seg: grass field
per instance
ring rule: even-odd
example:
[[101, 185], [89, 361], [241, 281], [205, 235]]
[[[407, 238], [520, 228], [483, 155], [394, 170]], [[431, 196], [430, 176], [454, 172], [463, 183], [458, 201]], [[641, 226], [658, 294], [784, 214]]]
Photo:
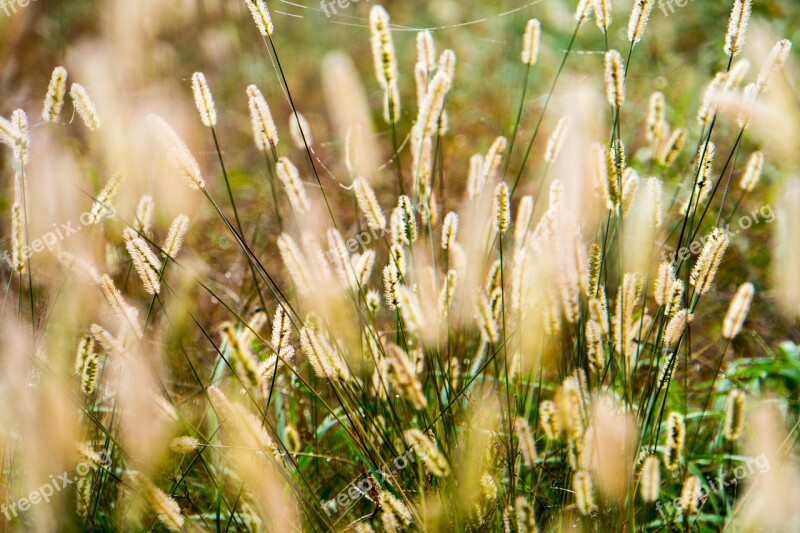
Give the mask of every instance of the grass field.
[[375, 2], [346, 0], [304, 4], [278, 0], [0, 1], [0, 209], [3, 229], [0, 382], [0, 529], [11, 531], [800, 531], [800, 404], [800, 188], [798, 58], [800, 6], [793, 1], [593, 0]]

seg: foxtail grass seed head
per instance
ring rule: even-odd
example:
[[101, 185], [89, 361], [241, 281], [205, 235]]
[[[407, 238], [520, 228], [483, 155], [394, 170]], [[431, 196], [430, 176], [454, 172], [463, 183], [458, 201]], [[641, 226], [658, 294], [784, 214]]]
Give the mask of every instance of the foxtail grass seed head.
[[536, 64], [538, 58], [541, 35], [541, 25], [539, 19], [530, 19], [527, 23], [523, 38], [523, 43], [521, 55], [522, 64], [532, 65]]
[[383, 231], [386, 226], [386, 219], [374, 192], [365, 179], [359, 177], [354, 181], [353, 186], [358, 205], [366, 217], [367, 224], [373, 231]]
[[684, 419], [682, 415], [676, 412], [671, 412], [668, 417], [666, 427], [666, 449], [664, 455], [664, 461], [666, 469], [670, 471], [676, 470], [681, 464], [683, 455], [685, 440], [685, 432], [686, 434]]
[[256, 386], [259, 382], [259, 375], [256, 357], [253, 353], [244, 335], [238, 333], [231, 323], [227, 322], [220, 327], [222, 339], [227, 345], [230, 352], [230, 357], [233, 361], [237, 373], [241, 378], [245, 382], [250, 386]]
[[251, 120], [251, 125], [256, 146], [260, 151], [265, 152], [271, 148], [277, 147], [279, 140], [277, 129], [270, 109], [263, 95], [256, 85], [249, 85], [247, 88], [248, 102]]
[[315, 373], [319, 377], [334, 380], [348, 381], [350, 377], [349, 371], [346, 365], [339, 355], [323, 336], [313, 329], [306, 327], [300, 331], [300, 345]]
[[428, 404], [422, 385], [417, 374], [416, 366], [407, 353], [407, 352], [398, 346], [390, 344], [387, 351], [388, 361], [392, 371], [390, 376], [394, 385], [416, 410], [421, 410], [426, 408]]
[[289, 120], [289, 128], [290, 136], [296, 148], [303, 150], [312, 147], [313, 141], [310, 125], [304, 115], [298, 112], [292, 114]]
[[722, 334], [723, 338], [729, 339], [733, 339], [740, 333], [745, 320], [747, 316], [754, 293], [754, 287], [752, 283], [744, 283], [738, 289], [730, 304], [723, 323]]
[[668, 168], [672, 166], [679, 156], [685, 142], [687, 134], [686, 130], [681, 128], [674, 131], [665, 145], [658, 155], [657, 162], [663, 167]]
[[625, 76], [622, 56], [617, 50], [611, 50], [605, 54], [605, 72], [606, 94], [608, 100], [611, 105], [619, 108], [625, 100]]
[[19, 275], [23, 274], [26, 269], [26, 258], [24, 252], [27, 243], [25, 218], [22, 203], [21, 195], [17, 195], [18, 197], [12, 206], [12, 248], [11, 261], [13, 270]]
[[690, 283], [696, 290], [699, 295], [705, 295], [710, 289], [719, 266], [729, 243], [729, 239], [726, 233], [720, 228], [715, 228], [707, 240], [691, 274], [690, 279]]
[[698, 510], [701, 503], [702, 493], [702, 484], [699, 478], [695, 475], [689, 475], [687, 477], [682, 487], [680, 499], [680, 508], [687, 514], [692, 514]]
[[159, 520], [165, 528], [171, 532], [176, 533], [183, 531], [184, 521], [179, 504], [171, 497], [158, 488], [148, 479], [138, 472], [129, 470], [125, 472], [124, 479], [132, 485], [135, 489], [141, 493], [144, 499], [152, 508]]
[[519, 443], [519, 448], [526, 466], [527, 468], [532, 469], [534, 466], [538, 456], [535, 444], [530, 427], [526, 419], [521, 417], [517, 417], [514, 422], [514, 427], [516, 436]]
[[403, 195], [399, 197], [398, 203], [398, 207], [400, 214], [401, 229], [405, 236], [404, 243], [412, 244], [418, 239], [418, 231], [415, 213], [411, 200], [408, 196]]
[[648, 207], [652, 210], [651, 221], [653, 228], [657, 229], [661, 227], [664, 221], [664, 216], [663, 185], [660, 179], [654, 177], [646, 179], [646, 191], [649, 204]]
[[181, 436], [172, 440], [170, 444], [170, 448], [174, 453], [182, 455], [188, 455], [194, 453], [200, 445], [199, 441], [195, 438], [190, 436]]
[[505, 512], [503, 520], [504, 532], [516, 531], [519, 533], [537, 533], [539, 529], [536, 522], [533, 507], [524, 496], [518, 496], [514, 503], [514, 507], [508, 507], [507, 511], [513, 512], [516, 522], [516, 529], [513, 529], [510, 519], [506, 519]]
[[672, 285], [670, 300], [667, 302], [666, 306], [665, 315], [670, 316], [681, 309], [683, 305], [683, 301], [685, 290], [685, 284], [683, 280], [675, 280]]
[[649, 102], [647, 120], [647, 139], [651, 146], [654, 158], [657, 157], [657, 153], [664, 140], [664, 136], [667, 132], [668, 126], [666, 122], [666, 101], [663, 93], [659, 91], [652, 93]]
[[304, 296], [311, 294], [312, 280], [311, 275], [307, 268], [307, 261], [294, 239], [289, 235], [284, 233], [279, 236], [277, 241], [278, 247], [283, 263], [293, 282], [298, 293]]
[[627, 216], [633, 204], [634, 199], [638, 190], [640, 179], [638, 173], [633, 168], [629, 167], [623, 172], [622, 187], [621, 212], [623, 217]]
[[170, 162], [181, 175], [192, 190], [205, 190], [205, 184], [199, 164], [185, 144], [171, 127], [166, 122], [163, 118], [150, 114], [148, 118], [151, 125], [154, 129], [167, 150]]
[[202, 72], [195, 72], [192, 77], [192, 88], [196, 107], [199, 113], [202, 122], [205, 126], [210, 128], [216, 126], [217, 122], [217, 114], [213, 97], [205, 76]]
[[654, 297], [657, 304], [663, 306], [668, 304], [671, 300], [673, 289], [673, 284], [675, 280], [675, 275], [673, 265], [669, 261], [665, 261], [660, 264], [654, 286]]
[[741, 435], [742, 430], [744, 426], [745, 412], [745, 394], [739, 389], [734, 389], [729, 394], [726, 403], [726, 412], [723, 431], [724, 438], [729, 441], [737, 441]]
[[439, 449], [435, 441], [418, 429], [411, 429], [404, 432], [404, 436], [410, 447], [415, 451], [422, 461], [427, 471], [432, 475], [438, 477], [444, 477], [448, 475], [450, 470], [449, 465], [446, 459]]
[[399, 91], [397, 86], [398, 78], [398, 69], [394, 45], [391, 33], [389, 15], [382, 6], [373, 6], [369, 16], [372, 52], [377, 81], [384, 90], [385, 95], [384, 116], [387, 123], [391, 124], [398, 121], [400, 113]]
[[160, 281], [159, 272], [162, 267], [161, 263], [155, 254], [153, 253], [146, 240], [141, 237], [131, 228], [125, 228], [123, 233], [126, 243], [126, 247], [132, 259], [135, 268], [145, 286], [146, 291], [152, 295], [160, 293]]
[[506, 182], [501, 182], [495, 189], [493, 209], [493, 218], [495, 231], [502, 237], [509, 228], [511, 221], [510, 193]]
[[145, 235], [149, 235], [152, 230], [153, 215], [155, 207], [152, 195], [143, 195], [137, 204], [133, 228], [136, 232]]
[[134, 333], [137, 338], [142, 339], [143, 333], [138, 318], [138, 311], [125, 301], [123, 296], [116, 287], [112, 279], [106, 273], [99, 278], [100, 287], [105, 297], [117, 318], [122, 328], [129, 330]]
[[575, 495], [575, 500], [578, 510], [583, 516], [587, 516], [593, 512], [596, 511], [597, 507], [594, 502], [594, 491], [592, 479], [588, 472], [582, 470], [577, 472], [573, 476], [573, 488]]
[[459, 218], [455, 212], [449, 212], [445, 217], [443, 222], [441, 246], [443, 250], [451, 250], [457, 237]]
[[601, 372], [605, 366], [605, 355], [602, 326], [595, 320], [591, 320], [586, 323], [585, 333], [587, 352], [587, 357], [592, 368], [596, 372]]
[[425, 138], [431, 137], [436, 133], [439, 122], [439, 118], [443, 111], [445, 98], [450, 87], [452, 81], [444, 71], [438, 70], [429, 86], [420, 108], [413, 132], [415, 142], [422, 143]]
[[674, 313], [667, 324], [664, 335], [664, 343], [667, 350], [671, 350], [677, 347], [677, 345], [692, 318], [687, 309], [683, 309]]
[[291, 320], [283, 305], [278, 305], [274, 314], [272, 326], [271, 339], [273, 349], [278, 352], [283, 348], [289, 346], [291, 342]]
[[100, 127], [100, 123], [97, 110], [94, 103], [85, 87], [77, 83], [73, 83], [70, 90], [70, 95], [75, 109], [87, 128], [92, 131], [97, 131]]
[[396, 267], [401, 277], [405, 277], [407, 273], [407, 267], [405, 251], [402, 245], [397, 244], [393, 244], [390, 248], [390, 263]]
[[489, 299], [486, 294], [482, 292], [477, 298], [477, 303], [478, 319], [482, 334], [484, 340], [493, 344], [499, 342], [499, 336], [498, 325], [495, 319], [494, 311], [492, 307]]
[[479, 154], [475, 154], [470, 159], [469, 163], [468, 186], [468, 197], [472, 199], [476, 198], [483, 190], [485, 186], [484, 173], [483, 167], [484, 163], [483, 156]]
[[400, 274], [396, 266], [392, 262], [383, 269], [384, 287], [384, 297], [390, 310], [393, 310], [397, 308], [399, 304], [398, 291], [400, 284]]
[[640, 483], [640, 493], [643, 501], [650, 503], [654, 502], [658, 499], [658, 495], [660, 491], [661, 478], [660, 473], [660, 462], [656, 456], [650, 455], [645, 460], [641, 468]]
[[634, 0], [633, 8], [630, 16], [627, 35], [630, 42], [635, 45], [641, 40], [648, 23], [651, 12], [655, 4], [655, 0]]
[[189, 219], [186, 215], [180, 214], [172, 222], [162, 248], [165, 256], [172, 258], [176, 257], [180, 250], [183, 242], [184, 237], [188, 229]]
[[263, 37], [267, 37], [273, 35], [274, 28], [270, 13], [264, 1], [262, 0], [245, 0], [248, 8], [260, 33]]
[[440, 318], [444, 320], [449, 316], [449, 312], [453, 299], [457, 283], [457, 271], [453, 269], [449, 269], [446, 275], [440, 292], [438, 309]]
[[112, 176], [97, 196], [91, 207], [89, 220], [92, 225], [100, 222], [106, 217], [110, 215], [113, 211], [113, 201], [117, 194], [122, 177], [117, 173]]
[[738, 88], [746, 77], [751, 68], [750, 62], [746, 59], [741, 59], [735, 63], [729, 72], [723, 89], [723, 93], [729, 90]]
[[595, 16], [595, 21], [598, 28], [605, 33], [608, 29], [612, 21], [612, 9], [611, 0], [593, 0]]
[[777, 42], [772, 49], [759, 74], [756, 84], [759, 91], [763, 92], [767, 90], [768, 83], [772, 75], [783, 70], [786, 61], [792, 46], [791, 40], [785, 39]]
[[551, 163], [558, 157], [569, 129], [569, 117], [562, 117], [559, 121], [551, 136], [549, 137], [544, 159], [546, 163]]
[[424, 326], [424, 317], [418, 296], [411, 290], [407, 287], [401, 285], [398, 289], [398, 300], [404, 325], [407, 331], [411, 333], [418, 333]]
[[500, 166], [502, 163], [504, 153], [508, 147], [508, 140], [502, 136], [498, 136], [492, 144], [484, 157], [483, 168], [483, 175], [481, 181], [482, 184], [493, 183], [497, 177]]
[[428, 29], [417, 33], [416, 43], [417, 51], [417, 64], [423, 66], [426, 73], [431, 73], [436, 67], [436, 50], [434, 40], [432, 34]]
[[741, 178], [739, 186], [744, 192], [752, 192], [760, 180], [764, 164], [764, 154], [760, 151], [752, 154], [749, 160], [745, 171]]
[[578, 0], [574, 17], [577, 22], [581, 24], [587, 20], [591, 13], [593, 8], [593, 0]]
[[723, 94], [724, 87], [727, 82], [728, 75], [725, 71], [717, 73], [706, 89], [700, 106], [698, 109], [697, 118], [698, 124], [705, 130], [709, 127], [713, 119], [717, 112], [720, 101]]
[[93, 393], [96, 387], [99, 370], [99, 359], [97, 354], [92, 349], [85, 352], [80, 372], [81, 386], [81, 392], [87, 396]]
[[291, 206], [294, 211], [299, 215], [307, 213], [310, 209], [310, 203], [304, 186], [300, 178], [297, 167], [286, 157], [280, 157], [276, 166], [277, 174], [285, 190]]
[[594, 298], [598, 291], [600, 273], [603, 255], [601, 246], [597, 243], [592, 243], [589, 249], [588, 260], [588, 279], [586, 295], [589, 298]]
[[726, 55], [733, 57], [739, 54], [742, 50], [745, 43], [747, 28], [751, 14], [752, 0], [735, 0], [730, 16], [724, 49]]
[[67, 71], [64, 67], [60, 66], [55, 68], [52, 74], [44, 102], [42, 116], [45, 121], [50, 122], [57, 122], [65, 101], [67, 77]]
[[554, 440], [558, 439], [561, 433], [562, 426], [560, 421], [559, 412], [554, 402], [550, 400], [546, 400], [541, 403], [539, 411], [539, 415], [540, 426], [549, 440]]

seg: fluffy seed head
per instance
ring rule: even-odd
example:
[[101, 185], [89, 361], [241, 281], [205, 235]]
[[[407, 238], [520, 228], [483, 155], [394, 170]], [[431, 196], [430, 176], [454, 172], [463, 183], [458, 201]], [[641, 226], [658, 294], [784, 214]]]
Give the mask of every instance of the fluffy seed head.
[[354, 181], [353, 185], [358, 205], [366, 217], [367, 223], [370, 228], [375, 231], [383, 231], [386, 226], [386, 219], [374, 192], [365, 179], [359, 177]]
[[745, 410], [745, 395], [740, 389], [734, 389], [729, 393], [726, 404], [726, 413], [723, 431], [724, 438], [729, 441], [736, 441], [740, 436], [744, 426]]
[[97, 110], [94, 103], [85, 87], [77, 83], [73, 83], [70, 90], [70, 95], [75, 109], [88, 129], [94, 131], [100, 128], [100, 122], [98, 116]]
[[759, 90], [763, 92], [767, 90], [768, 82], [772, 74], [780, 72], [783, 68], [787, 59], [793, 43], [787, 39], [779, 41], [775, 44], [770, 53], [760, 72], [756, 83]]
[[271, 147], [273, 148], [277, 146], [279, 142], [278, 132], [269, 107], [263, 95], [256, 85], [252, 85], [247, 86], [248, 102], [251, 120], [251, 125], [256, 146], [261, 151], [265, 151]]
[[607, 98], [610, 104], [617, 107], [621, 106], [625, 99], [624, 71], [622, 55], [616, 50], [611, 50], [605, 54], [605, 72], [606, 92]]
[[511, 220], [510, 195], [508, 187], [505, 182], [501, 182], [495, 189], [493, 209], [493, 218], [495, 231], [501, 236], [508, 230]]
[[276, 166], [277, 173], [286, 192], [293, 210], [298, 214], [304, 214], [308, 212], [310, 208], [310, 203], [306, 193], [305, 188], [300, 178], [298, 170], [294, 164], [286, 157], [280, 157]]
[[578, 510], [582, 515], [586, 516], [595, 511], [597, 507], [594, 502], [594, 492], [592, 480], [590, 474], [585, 471], [577, 471], [573, 477], [573, 488], [575, 495], [575, 499]]
[[730, 16], [724, 49], [725, 54], [732, 57], [737, 55], [741, 52], [745, 42], [747, 28], [751, 14], [752, 0], [735, 0]]
[[673, 285], [675, 278], [674, 269], [672, 265], [668, 260], [660, 264], [654, 287], [654, 296], [655, 300], [658, 305], [667, 305], [672, 297]]
[[674, 131], [667, 142], [657, 156], [657, 162], [664, 167], [671, 167], [680, 154], [686, 139], [687, 131], [681, 128]]
[[196, 438], [189, 436], [181, 436], [172, 440], [170, 444], [170, 449], [177, 454], [187, 455], [192, 453], [199, 447], [200, 443]]
[[645, 460], [641, 468], [640, 483], [640, 493], [644, 502], [656, 502], [660, 489], [661, 478], [660, 473], [660, 462], [656, 456], [650, 455]]
[[540, 404], [539, 415], [540, 425], [548, 439], [553, 440], [557, 439], [561, 432], [561, 425], [558, 410], [554, 402], [550, 400], [545, 400]]
[[730, 304], [725, 318], [723, 323], [722, 334], [723, 338], [732, 339], [740, 333], [750, 307], [751, 302], [754, 294], [754, 287], [752, 283], [745, 283], [740, 286]]
[[523, 38], [523, 43], [521, 56], [522, 64], [533, 65], [537, 62], [541, 35], [541, 25], [538, 19], [530, 19], [527, 24]]
[[384, 90], [385, 95], [384, 116], [387, 123], [392, 124], [398, 120], [400, 112], [399, 91], [397, 86], [398, 76], [398, 70], [395, 50], [391, 33], [389, 15], [382, 6], [374, 6], [370, 12], [371, 45], [377, 81]]
[[59, 66], [54, 69], [52, 74], [44, 102], [42, 116], [45, 121], [50, 122], [57, 122], [64, 103], [66, 91], [67, 72], [64, 67]]
[[142, 238], [131, 228], [125, 228], [123, 233], [126, 243], [126, 248], [132, 260], [134, 266], [148, 294], [155, 295], [160, 293], [160, 276], [159, 272], [162, 267], [161, 263], [151, 249], [146, 241]]
[[196, 190], [200, 190], [205, 189], [205, 183], [198, 163], [185, 144], [171, 127], [166, 122], [163, 118], [150, 114], [148, 119], [165, 148], [168, 150], [168, 155], [170, 162], [176, 170], [180, 173], [191, 189]]
[[192, 88], [196, 107], [199, 113], [202, 123], [208, 128], [216, 126], [217, 120], [217, 115], [214, 100], [205, 76], [202, 72], [195, 72], [192, 77]]
[[627, 35], [630, 42], [634, 45], [640, 41], [646, 28], [652, 10], [655, 4], [655, 0], [635, 0], [633, 8], [630, 16]]
[[669, 471], [673, 471], [680, 466], [682, 459], [685, 441], [685, 423], [682, 415], [676, 412], [672, 412], [668, 417], [666, 431], [667, 435], [666, 440], [666, 449], [664, 455], [664, 460], [665, 466]]
[[612, 12], [611, 0], [593, 0], [595, 15], [595, 21], [597, 26], [601, 31], [606, 32], [612, 21], [611, 10]]
[[249, 9], [259, 31], [263, 37], [271, 36], [273, 34], [274, 28], [269, 10], [263, 0], [246, 0], [247, 7]]
[[682, 336], [688, 324], [693, 317], [688, 313], [688, 309], [682, 309], [682, 310], [675, 312], [667, 324], [664, 335], [664, 344], [668, 351], [675, 347]]
[[764, 162], [764, 154], [760, 151], [752, 154], [745, 171], [740, 181], [740, 188], [746, 192], [752, 192], [755, 188], [759, 181], [763, 170]]
[[526, 466], [530, 469], [534, 467], [537, 457], [537, 453], [535, 444], [528, 421], [525, 418], [517, 417], [514, 422], [514, 427], [516, 436], [519, 443], [521, 453]]
[[690, 278], [690, 284], [696, 288], [698, 294], [702, 295], [707, 293], [710, 289], [720, 263], [729, 243], [729, 239], [726, 233], [719, 228], [715, 228], [711, 235], [707, 240], [692, 272]]
[[457, 236], [459, 219], [457, 214], [454, 212], [449, 212], [445, 217], [443, 222], [441, 247], [445, 250], [450, 250], [455, 242]]
[[694, 513], [698, 510], [702, 494], [701, 491], [702, 485], [700, 479], [694, 475], [688, 475], [682, 487], [680, 502], [680, 506], [683, 511], [688, 514]]
[[186, 231], [188, 230], [189, 220], [188, 216], [180, 214], [172, 222], [162, 248], [166, 256], [173, 258], [177, 255], [181, 248]]

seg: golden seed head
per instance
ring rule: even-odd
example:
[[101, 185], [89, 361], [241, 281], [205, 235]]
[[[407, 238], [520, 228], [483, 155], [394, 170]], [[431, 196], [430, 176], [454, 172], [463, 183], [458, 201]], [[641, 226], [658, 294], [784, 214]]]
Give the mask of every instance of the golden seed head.
[[304, 185], [300, 178], [298, 168], [286, 157], [280, 157], [276, 165], [277, 174], [285, 190], [291, 206], [296, 213], [301, 215], [307, 213], [310, 209], [310, 203]]
[[556, 440], [560, 435], [562, 429], [558, 410], [554, 402], [550, 400], [541, 401], [539, 416], [540, 426], [549, 440]]
[[697, 476], [689, 474], [687, 477], [682, 487], [680, 501], [680, 507], [685, 513], [690, 514], [697, 511], [701, 502], [702, 493], [701, 491], [702, 485], [700, 480]]
[[732, 339], [740, 333], [745, 320], [749, 311], [751, 302], [754, 295], [754, 287], [752, 283], [744, 283], [738, 289], [730, 304], [725, 318], [723, 323], [722, 334], [723, 338]]
[[658, 499], [658, 495], [660, 490], [661, 479], [660, 472], [660, 462], [656, 456], [650, 455], [645, 459], [641, 468], [640, 481], [640, 492], [642, 499], [646, 502], [654, 502]]
[[87, 128], [92, 131], [97, 131], [100, 127], [100, 123], [97, 110], [94, 103], [85, 87], [77, 83], [73, 83], [70, 90], [70, 95], [75, 109]]
[[527, 23], [523, 38], [523, 43], [521, 55], [522, 64], [533, 65], [536, 63], [538, 58], [541, 34], [541, 25], [538, 19], [530, 19]]
[[741, 52], [745, 42], [747, 28], [751, 14], [752, 0], [735, 0], [730, 16], [724, 49], [725, 54], [732, 57], [737, 55]]
[[756, 84], [758, 90], [762, 92], [767, 90], [769, 80], [772, 75], [782, 70], [788, 57], [792, 44], [788, 39], [784, 39], [777, 42], [772, 49], [759, 74]]
[[646, 28], [652, 10], [655, 4], [655, 0], [635, 0], [629, 21], [627, 33], [629, 41], [634, 45], [640, 41]]
[[375, 231], [383, 231], [386, 226], [386, 219], [373, 190], [364, 178], [359, 177], [354, 181], [353, 186], [358, 205], [366, 217], [367, 223], [370, 228]]
[[622, 56], [617, 50], [611, 50], [605, 54], [605, 71], [606, 93], [609, 103], [613, 106], [617, 107], [621, 106], [625, 99], [625, 87], [624, 82], [625, 76]]
[[666, 450], [664, 454], [664, 460], [665, 466], [669, 471], [673, 471], [681, 465], [685, 441], [685, 425], [683, 416], [676, 412], [672, 412], [668, 415], [666, 430]]
[[611, 0], [593, 0], [595, 16], [595, 21], [597, 26], [601, 31], [606, 32], [612, 21], [612, 14], [611, 16], [612, 9]]
[[256, 146], [261, 151], [266, 151], [277, 146], [279, 142], [278, 132], [272, 116], [271, 111], [261, 91], [254, 85], [247, 86], [248, 102], [251, 120], [251, 125]]
[[501, 182], [495, 189], [493, 211], [494, 229], [498, 232], [500, 236], [504, 235], [510, 225], [511, 219], [510, 196], [508, 187], [505, 182]]
[[274, 28], [269, 10], [263, 0], [246, 0], [247, 7], [248, 7], [259, 31], [263, 37], [271, 36], [273, 34]]
[[442, 240], [441, 245], [443, 250], [450, 250], [455, 242], [457, 236], [459, 219], [457, 214], [454, 212], [449, 212], [444, 218], [442, 230]]
[[749, 160], [745, 171], [740, 180], [740, 188], [746, 192], [752, 192], [760, 180], [764, 164], [764, 153], [760, 152], [754, 152]]
[[172, 440], [170, 444], [170, 448], [175, 454], [187, 455], [195, 452], [200, 445], [199, 441], [195, 438], [190, 436], [181, 436]]
[[217, 120], [217, 115], [214, 100], [205, 76], [202, 72], [195, 72], [192, 77], [192, 88], [196, 107], [200, 115], [202, 123], [208, 128], [216, 126]]
[[738, 389], [734, 389], [729, 393], [726, 404], [726, 413], [723, 431], [724, 438], [729, 441], [737, 441], [741, 435], [742, 430], [744, 426], [745, 412], [745, 393]]
[[64, 67], [58, 66], [53, 71], [44, 102], [42, 116], [45, 121], [50, 122], [57, 122], [64, 103], [66, 91], [67, 72]]
[[719, 228], [715, 228], [711, 235], [707, 239], [700, 256], [697, 261], [690, 277], [690, 284], [695, 287], [698, 294], [702, 295], [707, 293], [710, 289], [720, 263], [729, 243], [729, 239], [726, 233]]
[[180, 250], [183, 242], [183, 239], [188, 229], [189, 219], [186, 215], [180, 214], [172, 222], [162, 248], [166, 257], [174, 258]]
[[587, 516], [598, 509], [594, 502], [594, 492], [592, 480], [589, 473], [583, 470], [576, 472], [573, 476], [573, 489], [575, 493], [575, 499], [577, 508], [582, 515]]
[[400, 113], [399, 91], [397, 85], [398, 77], [398, 69], [394, 46], [391, 33], [389, 15], [382, 6], [373, 6], [369, 16], [371, 36], [371, 45], [376, 77], [385, 94], [384, 103], [384, 117], [387, 123], [391, 124], [398, 121]]

